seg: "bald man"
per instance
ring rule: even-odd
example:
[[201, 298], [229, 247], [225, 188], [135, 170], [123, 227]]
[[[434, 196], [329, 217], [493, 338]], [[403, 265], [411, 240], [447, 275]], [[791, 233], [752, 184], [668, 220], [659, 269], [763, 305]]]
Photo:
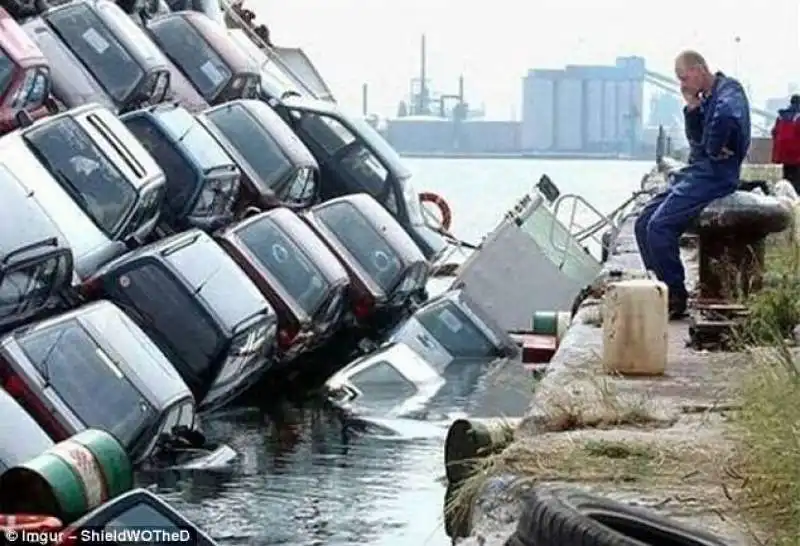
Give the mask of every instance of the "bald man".
[[675, 70], [686, 105], [684, 109], [686, 135], [690, 145], [689, 163], [668, 190], [657, 196], [641, 211], [635, 226], [636, 238], [645, 267], [656, 274], [669, 288], [669, 312], [672, 319], [682, 318], [686, 314], [688, 294], [685, 285], [685, 272], [679, 256], [679, 240], [681, 235], [706, 206], [714, 200], [733, 193], [738, 188], [741, 165], [749, 149], [751, 131], [749, 103], [742, 85], [738, 81], [719, 72], [712, 73], [703, 57], [695, 51], [684, 51], [675, 60]]

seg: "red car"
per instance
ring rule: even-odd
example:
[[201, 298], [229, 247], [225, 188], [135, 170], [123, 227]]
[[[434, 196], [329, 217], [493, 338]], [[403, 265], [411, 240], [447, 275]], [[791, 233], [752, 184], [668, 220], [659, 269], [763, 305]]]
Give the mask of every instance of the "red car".
[[47, 105], [50, 88], [50, 78], [48, 61], [39, 48], [6, 11], [0, 8], [0, 95], [2, 99], [0, 110], [0, 134], [5, 134], [17, 128], [16, 114], [24, 108], [34, 120], [46, 116], [49, 112]]

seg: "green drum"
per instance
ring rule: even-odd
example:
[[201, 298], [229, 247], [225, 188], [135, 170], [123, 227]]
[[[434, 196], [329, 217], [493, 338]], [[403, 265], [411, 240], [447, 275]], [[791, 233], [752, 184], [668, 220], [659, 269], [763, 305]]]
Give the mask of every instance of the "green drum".
[[133, 485], [133, 473], [132, 466], [123, 446], [110, 434], [101, 430], [89, 429], [57, 444], [39, 456], [23, 464], [7, 470], [0, 478], [0, 511], [8, 513], [39, 513], [55, 516], [67, 525], [110, 499], [131, 489]]
[[491, 422], [462, 419], [457, 419], [450, 425], [445, 441], [445, 464], [446, 476], [450, 484], [460, 484], [473, 474], [481, 459], [501, 451], [510, 444], [513, 439], [513, 430], [507, 423], [498, 421]]
[[571, 321], [571, 317], [569, 312], [540, 311], [533, 314], [531, 325], [531, 333], [535, 334], [556, 336], [559, 341], [561, 339], [569, 326]]

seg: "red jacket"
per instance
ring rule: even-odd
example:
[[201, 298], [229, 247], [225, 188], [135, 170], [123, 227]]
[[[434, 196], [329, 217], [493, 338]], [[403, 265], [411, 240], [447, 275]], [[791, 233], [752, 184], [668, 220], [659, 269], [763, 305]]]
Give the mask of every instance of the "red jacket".
[[775, 163], [791, 165], [800, 165], [800, 118], [796, 119], [779, 119], [776, 122], [772, 132], [773, 137], [772, 146], [772, 162]]

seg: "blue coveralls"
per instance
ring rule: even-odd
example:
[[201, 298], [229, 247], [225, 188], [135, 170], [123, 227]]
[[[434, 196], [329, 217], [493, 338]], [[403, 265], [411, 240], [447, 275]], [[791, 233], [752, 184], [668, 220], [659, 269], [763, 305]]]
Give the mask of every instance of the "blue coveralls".
[[743, 88], [737, 80], [717, 72], [715, 82], [709, 94], [695, 110], [684, 109], [686, 135], [690, 145], [689, 163], [675, 183], [667, 190], [654, 198], [643, 209], [635, 222], [635, 236], [646, 269], [654, 272], [669, 288], [670, 299], [685, 299], [687, 295], [684, 269], [679, 256], [679, 238], [689, 225], [710, 202], [734, 192], [738, 186], [741, 166], [750, 145], [751, 129], [749, 103]]

